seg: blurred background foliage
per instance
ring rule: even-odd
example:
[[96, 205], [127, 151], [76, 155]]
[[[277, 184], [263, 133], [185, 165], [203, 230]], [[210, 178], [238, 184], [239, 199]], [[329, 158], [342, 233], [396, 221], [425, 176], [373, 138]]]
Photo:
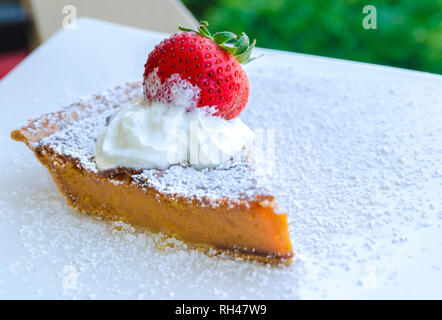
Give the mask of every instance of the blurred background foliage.
[[[207, 20], [211, 31], [229, 30], [238, 33], [244, 31], [252, 38], [257, 38], [257, 46], [373, 63], [425, 71], [442, 74], [442, 0], [364, 0], [337, 0], [333, 1], [319, 0], [182, 0], [198, 20]], [[362, 26], [363, 13], [362, 8], [369, 3], [377, 8], [377, 30], [365, 30]]]

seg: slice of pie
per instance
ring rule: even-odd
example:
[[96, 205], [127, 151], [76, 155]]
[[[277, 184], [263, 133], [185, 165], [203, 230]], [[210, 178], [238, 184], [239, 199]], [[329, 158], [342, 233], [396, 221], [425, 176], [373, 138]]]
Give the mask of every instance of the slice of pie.
[[59, 112], [46, 114], [30, 122], [25, 126], [11, 133], [12, 139], [24, 142], [35, 154], [38, 159], [49, 171], [61, 192], [66, 198], [69, 204], [83, 212], [110, 220], [121, 220], [138, 228], [164, 233], [182, 240], [197, 247], [210, 247], [262, 261], [289, 264], [293, 255], [289, 237], [286, 214], [278, 213], [274, 198], [261, 183], [251, 164], [245, 160], [227, 162], [216, 168], [198, 170], [186, 164], [173, 165], [164, 170], [152, 169], [136, 170], [122, 167], [103, 171], [97, 168], [94, 156], [94, 146], [99, 131], [120, 106], [143, 95], [142, 83], [129, 83], [82, 100], [65, 108]]
[[142, 82], [129, 83], [83, 100], [55, 113], [49, 113], [12, 132], [12, 138], [26, 143], [42, 164], [48, 168], [58, 187], [70, 205], [84, 212], [110, 220], [120, 220], [139, 228], [167, 234], [199, 247], [214, 248], [262, 261], [289, 264], [293, 255], [289, 235], [286, 215], [278, 212], [273, 196], [269, 193], [257, 173], [247, 151], [254, 138], [254, 132], [238, 118], [248, 101], [249, 87], [247, 76], [240, 63], [248, 62], [254, 45], [244, 33], [238, 36], [230, 32], [222, 32], [211, 35], [207, 28], [207, 22], [202, 22], [198, 30], [179, 27], [183, 32], [171, 36], [156, 46], [147, 58]]

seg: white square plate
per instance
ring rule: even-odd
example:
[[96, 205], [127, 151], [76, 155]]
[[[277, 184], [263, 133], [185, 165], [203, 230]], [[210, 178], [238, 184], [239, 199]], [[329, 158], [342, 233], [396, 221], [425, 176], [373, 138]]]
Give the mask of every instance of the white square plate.
[[261, 49], [256, 49], [263, 57], [246, 66], [251, 85], [250, 103], [241, 117], [254, 129], [275, 129], [277, 157], [274, 179], [269, 180], [283, 209], [289, 212], [290, 230], [296, 258], [291, 267], [275, 267], [226, 259], [211, 258], [194, 250], [157, 245], [158, 236], [115, 230], [111, 224], [90, 218], [68, 207], [46, 171], [24, 145], [12, 141], [9, 137], [10, 131], [23, 125], [27, 120], [75, 101], [82, 96], [92, 94], [122, 83], [142, 78], [144, 64], [148, 54], [164, 35], [81, 17], [75, 30], [62, 30], [36, 50], [0, 82], [1, 117], [0, 138], [0, 298], [233, 298], [442, 298], [442, 76], [353, 62]]

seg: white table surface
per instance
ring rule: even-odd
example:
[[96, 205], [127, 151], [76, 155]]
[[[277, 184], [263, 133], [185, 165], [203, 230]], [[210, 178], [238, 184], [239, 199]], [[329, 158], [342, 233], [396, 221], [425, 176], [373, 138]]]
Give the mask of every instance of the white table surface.
[[[314, 212], [309, 206], [309, 197], [302, 197], [291, 220], [291, 236], [297, 257], [291, 267], [277, 268], [235, 261], [211, 259], [193, 250], [181, 249], [160, 250], [152, 244], [152, 236], [130, 232], [114, 232], [109, 224], [77, 213], [66, 205], [46, 171], [25, 147], [9, 138], [10, 131], [22, 125], [27, 120], [75, 101], [78, 97], [94, 93], [124, 82], [141, 78], [147, 54], [165, 35], [81, 17], [77, 30], [62, 30], [36, 50], [0, 82], [0, 180], [0, 298], [62, 299], [83, 298], [342, 298], [442, 298], [442, 77], [431, 74], [305, 55], [261, 49], [265, 56], [245, 67], [253, 80], [263, 68], [277, 67], [295, 70], [292, 77], [302, 79], [303, 91], [295, 96], [324, 94], [323, 105], [338, 129], [346, 120], [345, 128], [351, 125], [345, 109], [333, 103], [333, 92], [322, 93], [316, 85], [322, 81], [329, 86], [352, 86], [351, 82], [368, 84], [367, 90], [382, 82], [386, 92], [373, 96], [373, 115], [366, 114], [368, 131], [374, 128], [373, 134], [384, 132], [376, 153], [380, 164], [369, 167], [378, 180], [367, 180], [374, 189], [366, 203], [350, 205], [349, 198], [353, 189], [312, 190], [312, 202], [321, 198], [313, 193], [331, 195], [319, 206], [330, 206], [334, 210]], [[341, 135], [336, 130], [324, 136], [328, 142], [338, 138], [348, 151], [365, 152], [350, 136]], [[343, 95], [346, 105], [360, 107], [362, 115], [370, 99], [355, 90]], [[77, 287], [66, 287], [66, 278], [70, 273], [70, 267], [76, 270]], [[301, 160], [311, 164], [320, 164], [328, 159], [310, 157], [308, 151]], [[393, 179], [390, 163], [395, 156], [401, 169]], [[305, 115], [300, 135], [314, 129]], [[407, 111], [395, 113], [395, 109], [390, 107], [399, 93], [398, 104]], [[329, 173], [348, 174], [348, 168], [327, 168]], [[355, 190], [367, 182], [355, 173]], [[308, 149], [316, 142], [312, 140], [300, 147]], [[343, 222], [338, 219], [345, 214], [353, 220]], [[302, 194], [302, 190], [293, 182], [293, 191]], [[327, 224], [341, 228], [322, 227]], [[389, 123], [399, 123], [392, 129]], [[348, 230], [346, 224], [356, 227]], [[390, 101], [381, 108], [383, 101]]]

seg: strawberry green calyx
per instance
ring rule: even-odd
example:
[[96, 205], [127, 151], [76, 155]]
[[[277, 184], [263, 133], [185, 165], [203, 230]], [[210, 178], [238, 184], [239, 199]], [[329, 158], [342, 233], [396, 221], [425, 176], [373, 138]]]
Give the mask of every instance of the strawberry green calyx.
[[178, 28], [179, 30], [187, 32], [194, 32], [200, 35], [213, 41], [223, 49], [225, 50], [235, 57], [241, 64], [245, 64], [257, 58], [250, 58], [251, 53], [256, 43], [255, 38], [251, 44], [248, 36], [243, 32], [239, 37], [234, 33], [226, 31], [218, 32], [212, 35], [207, 28], [209, 22], [205, 21], [201, 21], [201, 23], [197, 30], [181, 26], [181, 24]]

